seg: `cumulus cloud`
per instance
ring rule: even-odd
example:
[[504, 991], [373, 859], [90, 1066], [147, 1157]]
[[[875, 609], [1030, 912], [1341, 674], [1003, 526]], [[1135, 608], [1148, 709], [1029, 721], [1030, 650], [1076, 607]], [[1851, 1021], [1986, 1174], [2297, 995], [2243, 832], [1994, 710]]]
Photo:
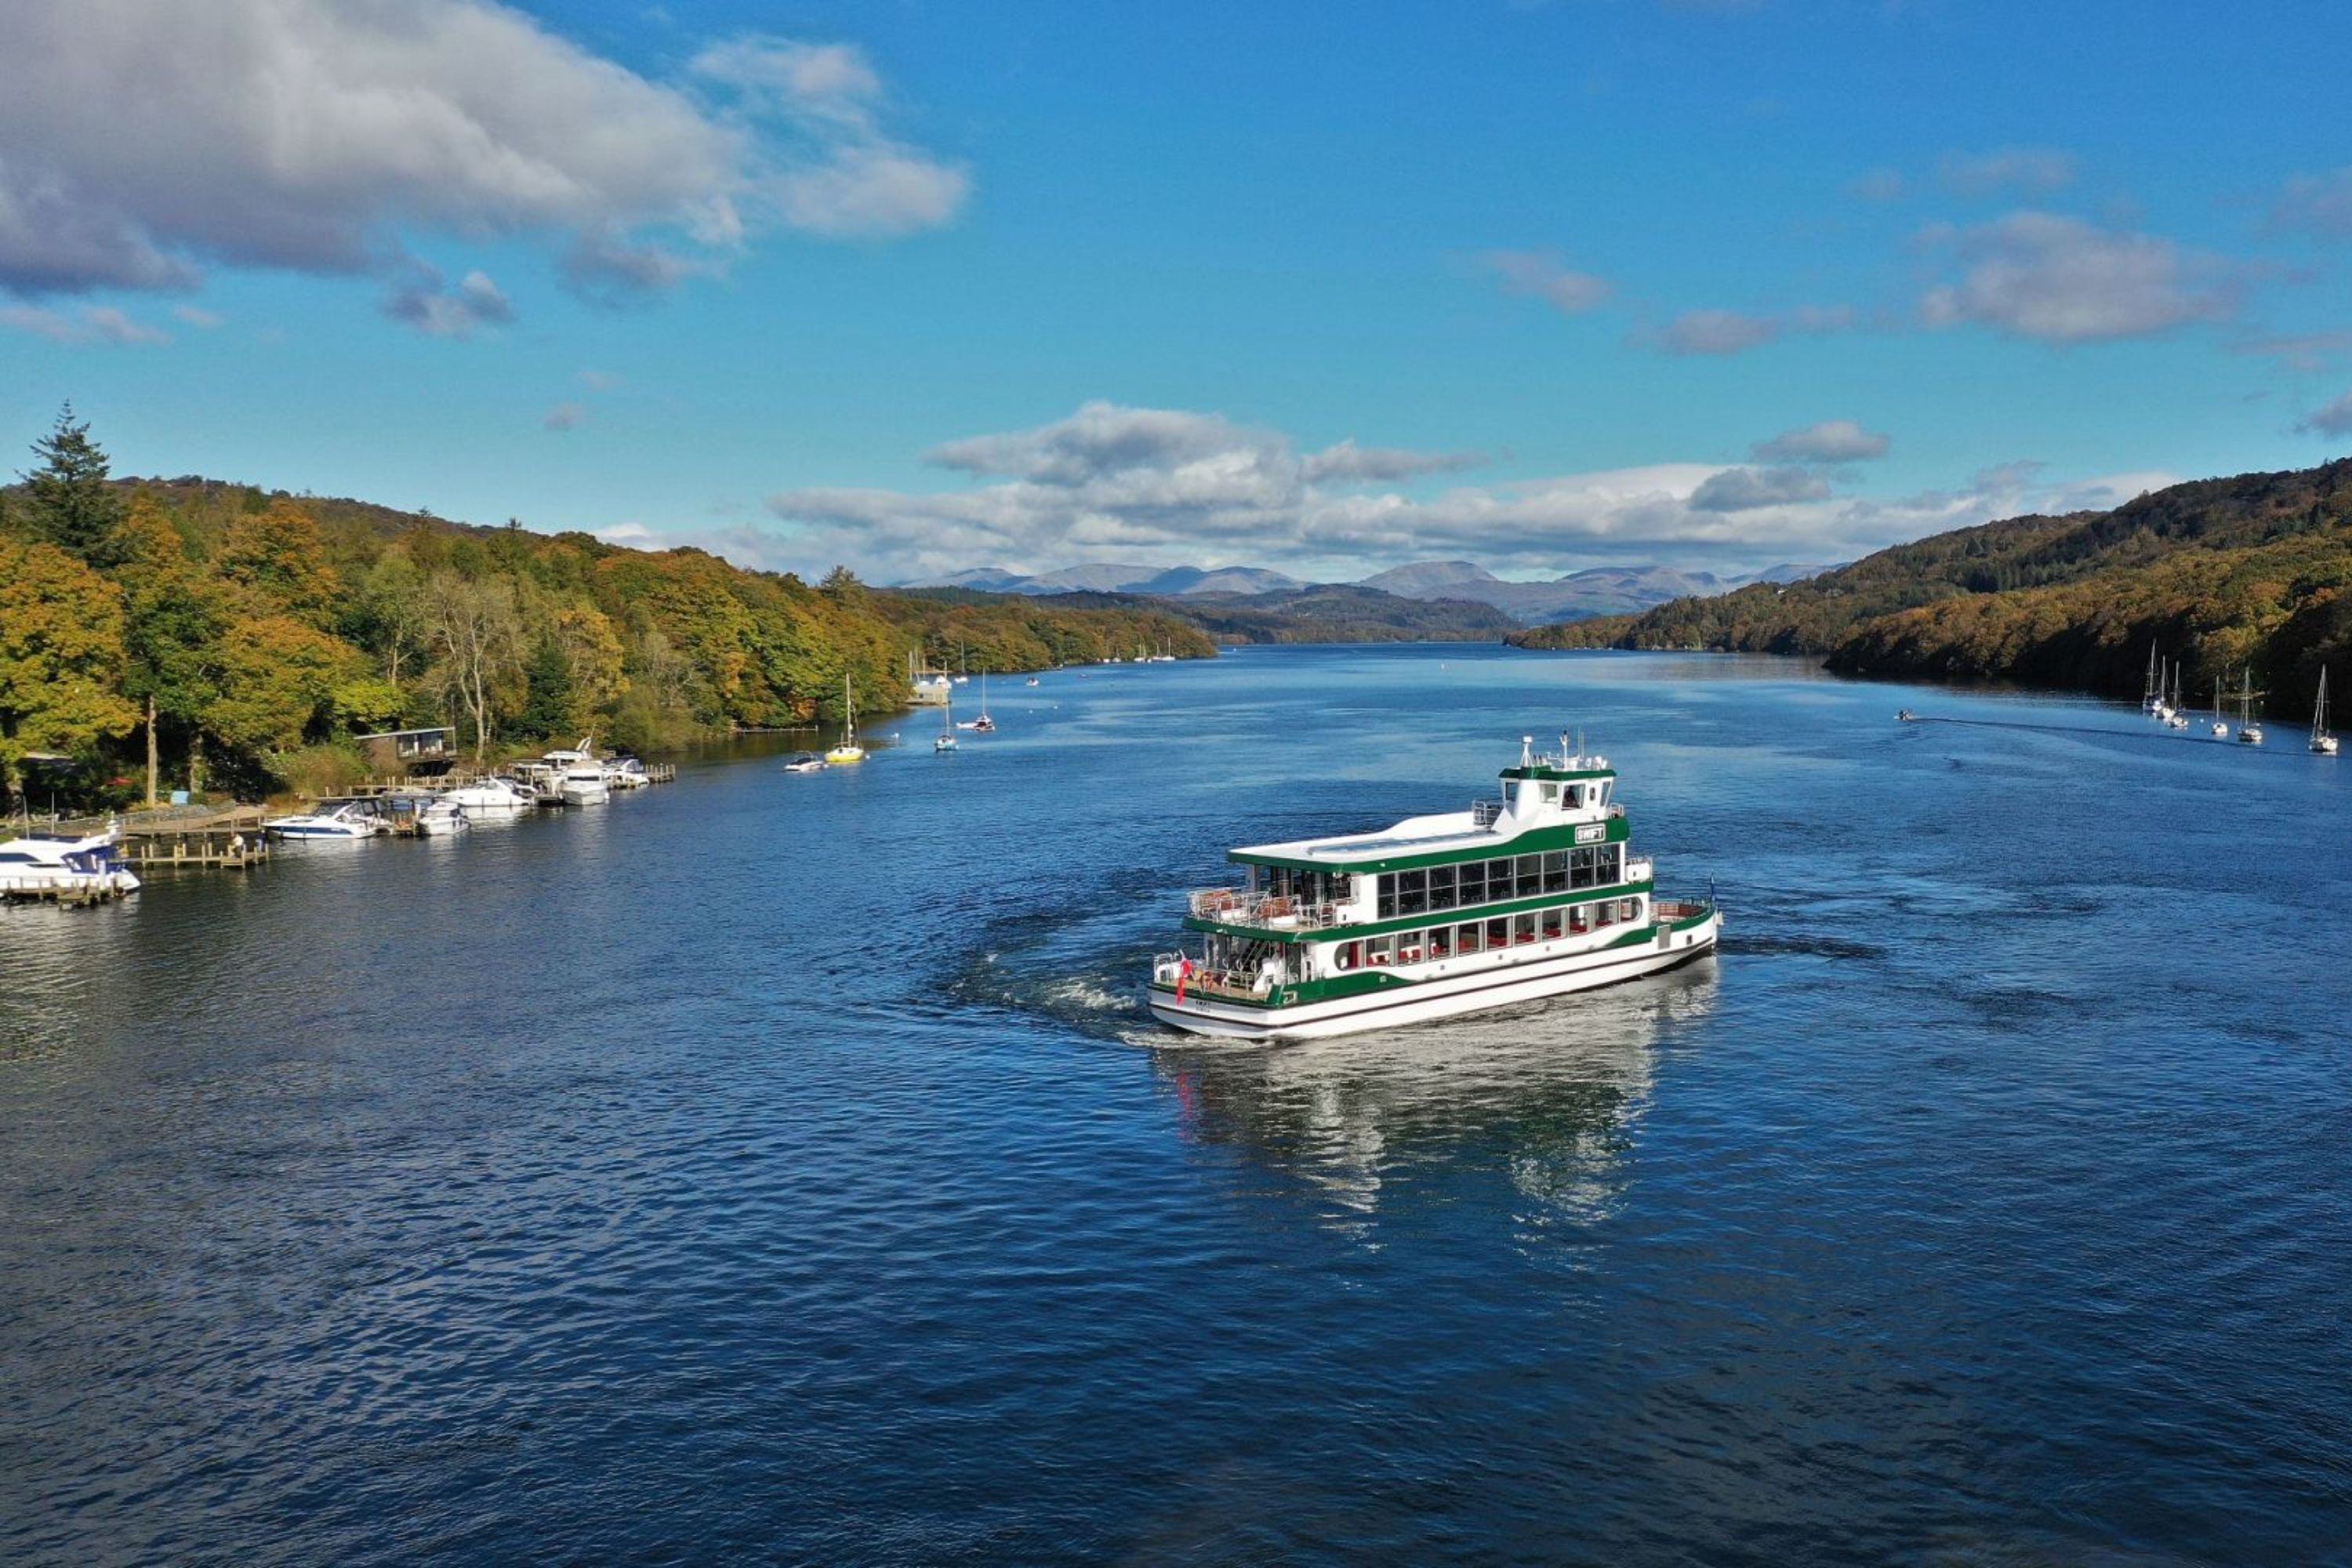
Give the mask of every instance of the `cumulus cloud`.
[[496, 283], [480, 270], [468, 271], [454, 287], [445, 287], [445, 281], [437, 270], [418, 262], [388, 292], [382, 305], [385, 314], [432, 336], [466, 338], [480, 327], [506, 325], [515, 319], [511, 305]]
[[1702, 309], [1683, 312], [1650, 340], [1665, 353], [1678, 356], [1732, 355], [1769, 343], [1787, 335], [1824, 335], [1851, 329], [1855, 323], [1854, 312], [1848, 307], [1803, 306], [1783, 313], [1754, 314], [1727, 310]]
[[[0, 289], [26, 297], [104, 289], [186, 289], [212, 265], [398, 277], [417, 237], [543, 236], [569, 244], [564, 276], [603, 299], [664, 287], [714, 265], [763, 226], [787, 226], [823, 235], [902, 233], [951, 218], [969, 186], [963, 172], [889, 134], [880, 77], [856, 48], [753, 37], [715, 47], [695, 59], [685, 84], [651, 80], [491, 0], [400, 0], [330, 6], [301, 0], [207, 0], [201, 5], [158, 5], [151, 0], [12, 0], [0, 62]], [[451, 318], [429, 307], [405, 317], [430, 331]]]
[[774, 527], [677, 536], [749, 564], [810, 573], [842, 561], [881, 581], [941, 574], [984, 563], [1036, 572], [1087, 559], [1178, 563], [1219, 559], [1277, 565], [1301, 575], [1360, 576], [1379, 565], [1428, 558], [1472, 558], [1501, 571], [1553, 573], [1600, 560], [1763, 563], [1771, 560], [1845, 558], [1891, 542], [2030, 510], [2074, 495], [2023, 465], [1986, 471], [1957, 489], [1888, 500], [1839, 493], [1819, 467], [1667, 463], [1411, 494], [1316, 464], [1353, 443], [1302, 455], [1286, 436], [1211, 414], [1095, 403], [1049, 425], [945, 443], [930, 458], [969, 478], [964, 487], [928, 493], [879, 489], [800, 489], [768, 498]]
[[1612, 292], [1612, 285], [1601, 277], [1568, 268], [1556, 253], [1535, 250], [1496, 250], [1480, 257], [1481, 264], [1499, 277], [1507, 293], [1542, 299], [1564, 312], [1573, 314], [1591, 310], [1606, 300]]
[[2352, 436], [2352, 392], [2348, 392], [2307, 415], [2298, 425], [2296, 428], [2306, 433], [2336, 437]]
[[543, 427], [551, 431], [567, 431], [576, 427], [586, 418], [585, 405], [576, 402], [567, 402], [557, 405], [547, 413], [542, 421]]
[[1937, 163], [1937, 175], [1945, 186], [1965, 195], [1986, 195], [2010, 187], [2033, 194], [2044, 194], [2063, 188], [2073, 181], [2075, 171], [2074, 159], [2063, 152], [2047, 149], [2010, 147], [1975, 154], [1954, 153], [1945, 154]]
[[112, 307], [87, 306], [70, 315], [46, 308], [18, 304], [0, 304], [0, 325], [61, 343], [160, 344], [170, 342], [168, 334]]
[[1751, 447], [1751, 457], [1758, 462], [1778, 464], [1801, 463], [1842, 464], [1883, 458], [1891, 447], [1889, 436], [1868, 431], [1853, 420], [1831, 420], [1785, 431]]
[[1958, 282], [1931, 289], [1921, 300], [1921, 319], [1933, 327], [1975, 322], [2019, 337], [2059, 345], [2158, 335], [2193, 321], [2225, 319], [2237, 309], [2237, 293], [2224, 264], [2154, 236], [2097, 227], [2078, 218], [2021, 210], [1985, 225], [1962, 229], [1938, 226], [1921, 237], [1930, 247], [1951, 250], [1967, 268]]
[[1759, 468], [1738, 466], [1710, 476], [1693, 491], [1688, 504], [1699, 511], [1736, 512], [1825, 499], [1832, 493], [1828, 480], [1814, 471], [1796, 467]]
[[2269, 227], [2274, 232], [2299, 232], [2332, 239], [2352, 237], [2352, 165], [2315, 175], [2297, 176], [2288, 182], [2270, 214]]

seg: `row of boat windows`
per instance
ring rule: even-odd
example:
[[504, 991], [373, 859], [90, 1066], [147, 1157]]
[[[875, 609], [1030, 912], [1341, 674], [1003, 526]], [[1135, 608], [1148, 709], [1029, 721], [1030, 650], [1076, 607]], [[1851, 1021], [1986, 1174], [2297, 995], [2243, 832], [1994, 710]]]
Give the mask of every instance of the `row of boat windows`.
[[1360, 968], [1418, 963], [1576, 935], [1639, 919], [1639, 899], [1611, 900], [1360, 940], [1341, 944], [1335, 956], [1335, 967], [1342, 973]]
[[1381, 879], [1378, 890], [1378, 919], [1387, 920], [1553, 892], [1613, 885], [1622, 879], [1622, 845], [1610, 844], [1394, 873]]

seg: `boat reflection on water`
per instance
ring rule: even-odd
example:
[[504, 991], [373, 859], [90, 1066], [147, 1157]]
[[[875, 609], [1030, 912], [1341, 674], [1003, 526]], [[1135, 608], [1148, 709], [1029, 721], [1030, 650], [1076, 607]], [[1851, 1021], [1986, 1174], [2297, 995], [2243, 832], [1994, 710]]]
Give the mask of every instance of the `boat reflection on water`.
[[1155, 1065], [1176, 1101], [1191, 1141], [1244, 1151], [1255, 1163], [1311, 1185], [1330, 1205], [1328, 1218], [1343, 1225], [1366, 1223], [1425, 1182], [1474, 1166], [1501, 1171], [1519, 1192], [1561, 1219], [1598, 1220], [1612, 1210], [1624, 1181], [1623, 1163], [1652, 1097], [1656, 1053], [1664, 1035], [1712, 1009], [1718, 982], [1714, 959], [1669, 974], [1526, 1007], [1404, 1029], [1325, 1039], [1245, 1047], [1189, 1039], [1155, 1047]]

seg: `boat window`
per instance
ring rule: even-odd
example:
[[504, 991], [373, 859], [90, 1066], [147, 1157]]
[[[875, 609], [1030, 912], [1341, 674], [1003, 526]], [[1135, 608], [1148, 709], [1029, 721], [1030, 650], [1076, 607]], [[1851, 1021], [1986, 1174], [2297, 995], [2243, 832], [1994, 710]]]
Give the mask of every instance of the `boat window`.
[[1381, 936], [1367, 940], [1364, 945], [1368, 963], [1374, 966], [1391, 965], [1394, 961], [1396, 940], [1393, 936]]
[[1608, 845], [1595, 848], [1594, 855], [1596, 873], [1595, 885], [1603, 886], [1614, 884], [1622, 880], [1622, 845]]
[[1522, 898], [1535, 896], [1542, 891], [1542, 856], [1537, 853], [1517, 857], [1516, 895]]
[[1639, 919], [1640, 900], [1626, 900], [1622, 901], [1622, 919], [1629, 923]]
[[1443, 959], [1451, 956], [1453, 943], [1453, 927], [1438, 927], [1428, 932], [1427, 955], [1432, 960]]
[[1475, 922], [1457, 926], [1454, 936], [1454, 944], [1456, 952], [1463, 954], [1474, 953], [1481, 950], [1481, 925]]
[[1568, 854], [1563, 851], [1551, 851], [1543, 854], [1543, 891], [1548, 893], [1564, 890], [1568, 886]]
[[1425, 912], [1427, 906], [1426, 870], [1415, 869], [1398, 873], [1397, 910], [1400, 915], [1414, 915]]
[[1595, 923], [1597, 927], [1606, 927], [1614, 922], [1615, 901], [1602, 901], [1593, 906]]
[[1541, 923], [1543, 938], [1548, 941], [1560, 938], [1564, 932], [1564, 910], [1556, 907], [1543, 911]]
[[1473, 905], [1485, 901], [1486, 896], [1485, 867], [1483, 862], [1472, 862], [1461, 865], [1456, 868], [1457, 881], [1457, 907]]
[[1510, 921], [1508, 918], [1495, 918], [1486, 921], [1486, 942], [1489, 948], [1503, 947], [1508, 942]]
[[1580, 808], [1583, 804], [1583, 786], [1579, 784], [1566, 785], [1566, 804], [1570, 809]]
[[1427, 888], [1428, 908], [1433, 911], [1444, 911], [1456, 907], [1455, 867], [1449, 865], [1430, 868], [1427, 872]]
[[1393, 918], [1396, 912], [1396, 900], [1395, 879], [1393, 876], [1385, 876], [1376, 879], [1377, 894], [1376, 908], [1377, 918], [1383, 920]]
[[1338, 950], [1335, 958], [1335, 969], [1341, 972], [1352, 971], [1360, 965], [1360, 943], [1351, 942], [1341, 945]]
[[1536, 932], [1536, 917], [1531, 913], [1517, 915], [1513, 920], [1513, 940], [1515, 943], [1526, 943], [1534, 941]]
[[1551, 782], [1544, 782], [1539, 784], [1539, 797], [1542, 803], [1549, 805], [1557, 805], [1559, 798], [1559, 785]]
[[1583, 934], [1590, 929], [1588, 912], [1584, 907], [1579, 906], [1570, 910], [1569, 921], [1569, 930], [1571, 934]]

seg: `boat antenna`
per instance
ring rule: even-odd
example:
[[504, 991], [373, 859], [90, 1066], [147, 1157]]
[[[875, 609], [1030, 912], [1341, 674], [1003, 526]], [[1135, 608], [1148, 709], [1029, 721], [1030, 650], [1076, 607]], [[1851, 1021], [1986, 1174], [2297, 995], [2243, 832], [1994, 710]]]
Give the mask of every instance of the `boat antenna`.
[[1533, 740], [1531, 735], [1522, 735], [1522, 752], [1521, 767], [1531, 767], [1533, 763], [1532, 743]]

